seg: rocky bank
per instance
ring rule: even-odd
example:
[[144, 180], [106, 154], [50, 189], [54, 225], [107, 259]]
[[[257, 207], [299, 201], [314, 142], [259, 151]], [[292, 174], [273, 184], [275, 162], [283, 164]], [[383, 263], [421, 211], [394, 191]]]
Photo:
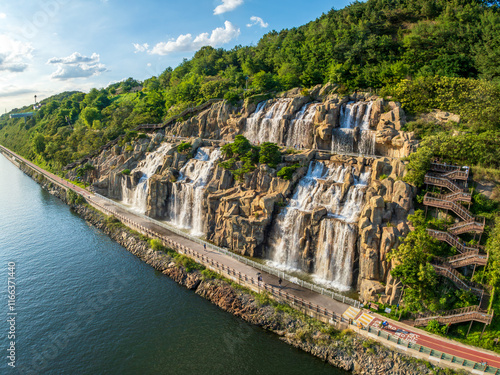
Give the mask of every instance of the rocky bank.
[[[189, 272], [165, 252], [152, 250], [143, 237], [120, 224], [111, 222], [101, 213], [85, 204], [71, 204], [71, 208], [89, 223], [100, 229], [139, 258], [167, 276], [228, 312], [248, 322], [278, 334], [282, 340], [315, 356], [337, 367], [358, 374], [441, 374], [443, 370], [423, 361], [416, 360], [404, 354], [392, 351], [373, 341], [357, 336], [350, 329], [339, 332], [333, 330], [330, 326], [312, 319], [286, 306], [241, 288], [234, 287], [231, 282], [195, 270]], [[22, 170], [40, 184], [44, 189], [68, 203], [68, 193], [25, 166], [21, 166]]]

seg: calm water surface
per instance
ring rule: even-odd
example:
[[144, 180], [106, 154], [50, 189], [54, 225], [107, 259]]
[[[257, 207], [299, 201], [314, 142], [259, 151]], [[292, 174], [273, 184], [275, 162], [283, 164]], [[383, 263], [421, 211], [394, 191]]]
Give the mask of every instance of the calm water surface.
[[[225, 312], [151, 268], [70, 211], [67, 206], [44, 191], [0, 154], [0, 317], [0, 374], [32, 373], [51, 374], [346, 374], [315, 358], [283, 343], [274, 335], [244, 322]], [[8, 262], [16, 263], [16, 369], [9, 368], [7, 356], [9, 343], [7, 336], [9, 330], [7, 296]]]

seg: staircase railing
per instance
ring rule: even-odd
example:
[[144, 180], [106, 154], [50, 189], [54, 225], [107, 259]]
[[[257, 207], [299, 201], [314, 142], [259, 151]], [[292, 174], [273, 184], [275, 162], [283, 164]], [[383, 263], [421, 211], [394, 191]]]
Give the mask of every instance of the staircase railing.
[[493, 314], [489, 314], [486, 310], [482, 310], [477, 304], [476, 306], [471, 306], [459, 309], [437, 312], [431, 312], [424, 314], [418, 314], [415, 319], [414, 326], [420, 326], [425, 325], [432, 320], [437, 320], [441, 324], [453, 324], [473, 320], [487, 324], [491, 324], [493, 318]]
[[427, 205], [435, 207], [442, 208], [450, 209], [454, 212], [464, 220], [469, 221], [475, 220], [475, 217], [465, 208], [455, 202], [446, 200], [446, 196], [438, 194], [430, 193], [426, 193], [424, 197], [424, 205]]
[[437, 172], [444, 173], [445, 175], [450, 174], [454, 174], [458, 177], [452, 177], [455, 179], [463, 179], [467, 180], [469, 175], [469, 168], [462, 169], [462, 167], [457, 165], [453, 165], [441, 163], [431, 163], [430, 166], [430, 170]]
[[450, 266], [445, 263], [437, 264], [432, 262], [432, 266], [433, 266], [437, 274], [449, 278], [459, 289], [472, 291], [471, 292], [479, 297], [483, 296], [486, 293], [483, 287], [471, 281], [462, 279], [463, 276]]
[[467, 253], [472, 252], [479, 253], [479, 247], [469, 246], [464, 243], [464, 242], [459, 240], [459, 238], [447, 232], [431, 229], [427, 228], [427, 233], [434, 238], [446, 242], [455, 248], [462, 253]]
[[435, 176], [430, 174], [426, 174], [424, 177], [424, 183], [437, 186], [444, 187], [448, 188], [450, 191], [455, 192], [465, 192], [466, 190], [457, 184], [450, 180], [446, 178], [439, 176]]
[[468, 220], [452, 225], [447, 228], [448, 232], [456, 235], [469, 232], [473, 232], [480, 233], [484, 231], [485, 225], [485, 218], [476, 217], [476, 218], [472, 220]]

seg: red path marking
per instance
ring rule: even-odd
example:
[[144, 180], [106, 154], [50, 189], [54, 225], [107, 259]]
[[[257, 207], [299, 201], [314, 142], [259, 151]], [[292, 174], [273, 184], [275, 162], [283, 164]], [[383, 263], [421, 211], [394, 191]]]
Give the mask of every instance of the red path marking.
[[[489, 366], [500, 368], [500, 357], [494, 355], [489, 353], [464, 346], [454, 344], [444, 339], [437, 338], [424, 334], [424, 331], [416, 331], [397, 325], [393, 320], [387, 320], [389, 324], [388, 327], [383, 329], [387, 333], [406, 341], [409, 341], [416, 344], [428, 347], [428, 348], [468, 360], [480, 363], [486, 361]], [[10, 152], [38, 171], [49, 176], [63, 184], [81, 193], [87, 197], [93, 194], [43, 169], [12, 152]], [[371, 321], [369, 325], [378, 328], [382, 320], [377, 317]], [[395, 332], [399, 329], [404, 332]]]
[[[430, 336], [423, 334], [423, 331], [417, 332], [410, 330], [405, 327], [399, 326], [393, 321], [388, 320], [389, 325], [382, 330], [391, 335], [416, 344], [428, 347], [428, 348], [468, 360], [480, 363], [486, 361], [489, 366], [500, 367], [500, 358], [494, 355], [464, 346], [458, 345]], [[370, 324], [370, 325], [378, 328], [382, 320], [376, 317]], [[408, 333], [396, 332], [397, 328]]]

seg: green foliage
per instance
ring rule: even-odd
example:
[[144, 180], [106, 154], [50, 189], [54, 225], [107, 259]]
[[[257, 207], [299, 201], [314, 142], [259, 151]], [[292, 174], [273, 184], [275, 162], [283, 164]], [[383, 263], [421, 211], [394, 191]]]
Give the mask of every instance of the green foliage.
[[427, 152], [449, 163], [464, 165], [477, 164], [484, 167], [500, 168], [500, 132], [492, 131], [487, 131], [480, 133], [464, 133], [454, 136], [445, 133], [441, 133], [427, 137], [422, 142], [422, 148], [425, 148]]
[[222, 278], [221, 275], [207, 268], [201, 271], [201, 273], [204, 281], [205, 280], [220, 279]]
[[388, 178], [389, 177], [385, 174], [383, 174], [379, 176], [379, 179], [380, 181]]
[[125, 169], [120, 172], [124, 175], [130, 175], [130, 171], [131, 173], [130, 169]]
[[413, 121], [409, 122], [404, 125], [403, 130], [410, 132], [414, 132], [415, 136], [418, 138], [422, 138], [445, 130], [449, 130], [449, 128], [443, 128], [443, 126], [432, 121], [427, 121], [419, 119], [421, 120]]
[[151, 248], [155, 251], [164, 251], [165, 249], [161, 240], [157, 239], [152, 239], [148, 241]]
[[71, 204], [81, 204], [85, 202], [84, 198], [80, 195], [78, 194], [74, 191], [70, 189], [67, 189], [66, 192], [66, 197], [67, 201]]
[[432, 333], [439, 334], [444, 334], [446, 329], [446, 326], [441, 326], [437, 320], [431, 320], [426, 327], [426, 330]]
[[419, 147], [418, 151], [413, 153], [409, 156], [409, 162], [406, 167], [408, 172], [404, 177], [404, 181], [413, 185], [420, 187], [424, 182], [425, 173], [426, 174], [430, 167], [431, 160], [433, 156], [432, 150], [427, 147]]
[[492, 130], [498, 130], [500, 126], [500, 121], [497, 115], [497, 109], [500, 105], [500, 85], [491, 82], [467, 78], [458, 78], [434, 76], [418, 77], [412, 80], [403, 80], [393, 86], [384, 88], [384, 94], [391, 95], [398, 100], [407, 111], [414, 113], [427, 112], [435, 108], [455, 113], [461, 116], [461, 120], [468, 129], [485, 131]]
[[183, 142], [177, 146], [177, 151], [180, 153], [186, 153], [190, 151], [192, 146], [191, 143], [187, 142]]
[[277, 164], [281, 163], [281, 153], [278, 145], [274, 143], [268, 142], [263, 142], [260, 148], [259, 159], [259, 163], [264, 164], [268, 164], [272, 168], [276, 168]]
[[291, 180], [293, 176], [293, 175], [298, 168], [300, 168], [300, 164], [295, 164], [291, 166], [286, 166], [282, 168], [277, 172], [277, 176], [282, 178], [285, 180]]
[[41, 134], [36, 134], [32, 140], [32, 143], [33, 151], [38, 154], [42, 154], [45, 150], [46, 146], [45, 141], [45, 137]]
[[[43, 100], [36, 116], [25, 124], [23, 119], [11, 119], [6, 116], [0, 117], [0, 142], [29, 159], [45, 164], [56, 170], [100, 147], [120, 135], [127, 134], [121, 146], [136, 139], [126, 132], [141, 124], [161, 122], [171, 116], [212, 98], [224, 98], [234, 105], [243, 98], [261, 100], [264, 93], [301, 87], [304, 95], [311, 93], [306, 88], [329, 81], [338, 84], [338, 93], [346, 93], [358, 89], [383, 89], [383, 93], [401, 101], [406, 112], [419, 112], [437, 108], [459, 114], [462, 119], [459, 130], [470, 132], [443, 143], [441, 138], [433, 139], [439, 145], [428, 148], [457, 162], [475, 161], [485, 167], [498, 167], [500, 117], [496, 116], [500, 101], [500, 69], [497, 63], [500, 50], [497, 42], [500, 28], [498, 6], [490, 2], [476, 1], [417, 1], [372, 0], [364, 2], [355, 2], [340, 10], [333, 9], [305, 25], [280, 31], [270, 31], [261, 38], [255, 46], [237, 46], [230, 50], [206, 46], [197, 51], [191, 60], [186, 59], [174, 69], [169, 67], [156, 77], [148, 78], [142, 83], [130, 78], [101, 90], [93, 89], [87, 94], [76, 92], [65, 92]], [[430, 123], [425, 123], [407, 123], [407, 129], [426, 139], [435, 132], [448, 132]], [[237, 157], [254, 157], [246, 150]], [[13, 112], [29, 111], [28, 106]], [[250, 161], [245, 168], [250, 169]]]

